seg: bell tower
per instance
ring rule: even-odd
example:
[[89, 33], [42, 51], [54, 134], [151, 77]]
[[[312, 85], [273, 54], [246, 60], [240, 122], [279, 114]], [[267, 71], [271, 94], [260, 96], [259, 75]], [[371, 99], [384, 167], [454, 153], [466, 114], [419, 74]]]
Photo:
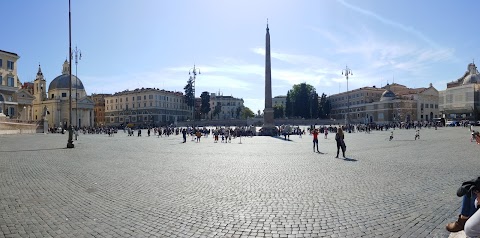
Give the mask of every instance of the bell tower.
[[64, 74], [69, 75], [70, 73], [70, 66], [68, 61], [66, 59], [63, 65], [63, 67], [62, 74]]
[[44, 78], [40, 65], [37, 73], [36, 78], [34, 81], [34, 90], [35, 102], [40, 102], [46, 100], [47, 96], [46, 87], [46, 81]]

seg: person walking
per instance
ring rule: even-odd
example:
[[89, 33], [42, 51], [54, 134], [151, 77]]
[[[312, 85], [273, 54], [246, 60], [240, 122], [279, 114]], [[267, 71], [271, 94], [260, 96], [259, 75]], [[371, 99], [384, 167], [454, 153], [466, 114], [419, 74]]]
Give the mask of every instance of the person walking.
[[186, 141], [187, 135], [186, 137], [187, 132], [185, 128], [183, 128], [182, 133], [183, 139], [183, 143], [186, 143]]
[[315, 129], [312, 134], [313, 136], [313, 152], [315, 152], [315, 145], [316, 147], [316, 151], [319, 152], [318, 145], [318, 135], [319, 133], [317, 129]]
[[390, 142], [393, 138], [393, 131], [391, 131], [391, 136], [390, 134], [389, 140]]
[[344, 133], [341, 127], [339, 128], [338, 129], [335, 137], [337, 148], [337, 154], [335, 158], [338, 158], [340, 150], [341, 149], [342, 149], [342, 153], [344, 158], [345, 158], [346, 144], [345, 146], [344, 137]]
[[200, 139], [202, 135], [200, 131], [201, 130], [197, 130], [195, 134], [196, 136], [196, 142], [199, 143], [200, 141]]
[[416, 138], [420, 139], [419, 130], [416, 130], [415, 139], [416, 140], [418, 139]]

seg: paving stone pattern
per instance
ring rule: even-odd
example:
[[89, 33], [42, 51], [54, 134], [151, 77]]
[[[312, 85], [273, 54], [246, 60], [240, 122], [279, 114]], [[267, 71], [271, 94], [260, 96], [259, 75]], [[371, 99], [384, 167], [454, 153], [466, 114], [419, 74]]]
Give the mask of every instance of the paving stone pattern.
[[234, 139], [231, 144], [213, 143], [213, 137], [203, 138], [199, 144], [188, 139], [183, 145], [181, 136], [159, 137], [153, 136], [129, 137], [121, 131], [112, 138], [105, 135], [80, 135], [74, 149], [66, 149], [67, 135], [56, 134], [16, 135], [0, 136], [0, 237], [449, 237], [444, 228], [446, 223], [456, 219], [462, 200], [454, 195], [461, 182], [479, 176], [480, 146], [470, 142], [468, 129], [462, 128], [440, 128], [439, 130], [421, 129], [421, 140], [414, 141], [415, 130], [394, 130], [394, 141], [388, 141], [389, 131], [346, 134], [347, 160], [335, 159], [336, 147], [333, 133], [326, 139], [319, 135], [321, 153], [313, 153], [311, 136], [291, 136], [289, 141], [271, 137], [259, 137]]

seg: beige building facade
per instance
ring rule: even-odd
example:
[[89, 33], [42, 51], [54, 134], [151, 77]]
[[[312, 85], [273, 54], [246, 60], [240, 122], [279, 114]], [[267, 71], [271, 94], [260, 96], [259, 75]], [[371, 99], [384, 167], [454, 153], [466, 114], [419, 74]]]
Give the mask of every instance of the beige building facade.
[[156, 126], [169, 124], [173, 124], [177, 121], [184, 121], [191, 117], [192, 113], [192, 108], [187, 106], [185, 99], [184, 94], [180, 92], [175, 92], [151, 88], [140, 88], [142, 89], [128, 90], [115, 93], [110, 96], [105, 96], [105, 124], [108, 126]]
[[463, 75], [463, 76], [456, 80], [447, 84], [446, 90], [440, 92], [440, 112], [443, 118], [451, 119], [480, 120], [480, 75], [475, 64], [471, 63], [467, 66], [467, 70]]
[[[65, 61], [63, 65], [62, 74], [56, 77], [49, 85], [47, 90], [46, 81], [41, 70], [40, 65], [34, 84], [34, 89], [33, 114], [34, 120], [41, 120], [45, 117], [48, 122], [48, 127], [60, 127], [64, 128], [70, 124], [70, 117], [69, 110], [70, 105], [69, 101], [70, 93], [69, 84], [71, 79], [72, 89], [72, 112], [71, 116], [72, 120], [71, 125], [75, 127], [88, 127], [93, 126], [93, 120], [94, 116], [93, 112], [94, 106], [94, 102], [89, 98], [81, 80], [74, 75], [70, 77], [69, 62]], [[45, 116], [45, 110], [49, 112]]]
[[[439, 92], [430, 84], [428, 88], [407, 88], [406, 86], [393, 83], [381, 88], [371, 87], [365, 87], [342, 93], [329, 96], [332, 105], [331, 118], [336, 120], [342, 123], [346, 122], [348, 106], [350, 110], [350, 119], [351, 123], [378, 123], [383, 124], [397, 122], [408, 122], [429, 121], [439, 116], [439, 108], [438, 104], [439, 96]], [[350, 106], [347, 105], [349, 96]]]
[[286, 106], [286, 100], [287, 96], [281, 95], [280, 96], [276, 96], [272, 98], [272, 106], [274, 107], [278, 106], [282, 106], [285, 110]]
[[[348, 92], [344, 92], [337, 94], [330, 95], [328, 98], [330, 101], [332, 107], [330, 117], [340, 122], [344, 122], [347, 116], [348, 108], [350, 111], [350, 120], [354, 123], [365, 123], [370, 121], [370, 116], [366, 110], [367, 110], [366, 106], [371, 103], [379, 101], [385, 89], [373, 87], [364, 87], [357, 89], [352, 90]], [[350, 103], [350, 106], [347, 104]]]
[[15, 53], [0, 50], [0, 118], [7, 118], [22, 121], [32, 121], [32, 104], [33, 96], [25, 89], [23, 89], [17, 74], [17, 61], [20, 57]]
[[[244, 100], [240, 98], [236, 98], [232, 96], [225, 96], [214, 93], [211, 93], [210, 98], [210, 106], [211, 110], [208, 114], [208, 118], [215, 119], [239, 119], [241, 115], [241, 111], [244, 106]], [[222, 106], [219, 114], [215, 114], [215, 108], [218, 105]]]

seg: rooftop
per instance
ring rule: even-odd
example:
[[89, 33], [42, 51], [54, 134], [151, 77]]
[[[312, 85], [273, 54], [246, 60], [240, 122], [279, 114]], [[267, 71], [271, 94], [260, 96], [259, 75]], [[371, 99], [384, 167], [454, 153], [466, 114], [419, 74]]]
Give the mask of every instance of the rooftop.
[[127, 94], [142, 92], [150, 92], [148, 91], [162, 92], [176, 95], [177, 96], [182, 96], [183, 94], [182, 92], [170, 91], [162, 89], [156, 88], [137, 88], [133, 90], [130, 90], [128, 89], [121, 92], [116, 92], [112, 95], [115, 96]]
[[19, 57], [16, 53], [8, 52], [9, 51], [0, 50], [1, 53], [4, 53], [14, 55], [18, 57]]

